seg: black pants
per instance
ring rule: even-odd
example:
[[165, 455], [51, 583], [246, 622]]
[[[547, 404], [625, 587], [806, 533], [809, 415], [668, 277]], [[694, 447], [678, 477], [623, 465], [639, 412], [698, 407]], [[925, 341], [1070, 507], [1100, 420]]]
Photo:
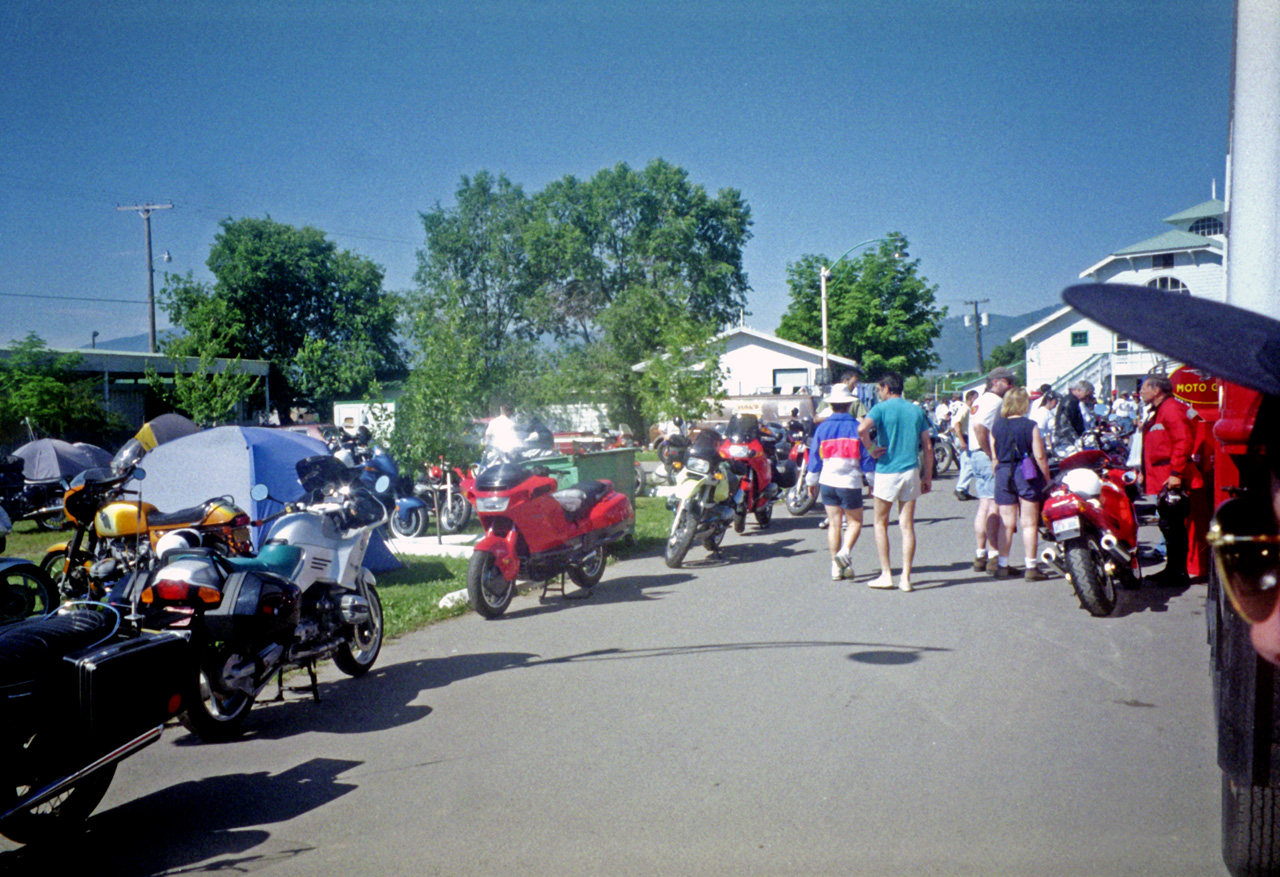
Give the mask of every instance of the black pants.
[[1168, 516], [1164, 510], [1158, 507], [1157, 511], [1158, 525], [1166, 544], [1166, 559], [1165, 576], [1182, 578], [1187, 576], [1187, 559], [1189, 544], [1187, 525], [1187, 517], [1185, 513], [1180, 516]]

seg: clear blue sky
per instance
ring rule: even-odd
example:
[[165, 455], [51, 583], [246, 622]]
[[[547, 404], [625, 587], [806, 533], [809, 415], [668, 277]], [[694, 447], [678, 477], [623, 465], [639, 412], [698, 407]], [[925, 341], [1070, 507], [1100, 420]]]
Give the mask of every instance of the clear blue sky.
[[52, 346], [72, 346], [146, 332], [143, 220], [116, 205], [173, 201], [152, 217], [153, 249], [174, 259], [159, 268], [211, 279], [204, 264], [220, 219], [253, 216], [320, 228], [336, 242], [383, 265], [390, 289], [410, 288], [422, 237], [419, 212], [450, 203], [460, 177], [487, 168], [534, 191], [567, 174], [585, 177], [622, 161], [639, 168], [657, 156], [682, 166], [706, 189], [737, 188], [752, 207], [754, 236], [745, 249], [752, 326], [773, 331], [787, 304], [786, 265], [808, 252], [836, 255], [862, 240], [901, 230], [942, 303], [958, 314], [966, 299], [990, 299], [990, 312], [1013, 315], [1058, 302], [1060, 289], [1108, 253], [1161, 232], [1161, 218], [1208, 199], [1214, 178], [1221, 198], [1227, 128], [1232, 4], [1223, 0], [955, 0], [718, 2], [306, 0], [131, 0], [124, 2], [9, 0], [0, 11], [0, 90], [5, 120], [0, 129], [0, 343], [36, 330]]

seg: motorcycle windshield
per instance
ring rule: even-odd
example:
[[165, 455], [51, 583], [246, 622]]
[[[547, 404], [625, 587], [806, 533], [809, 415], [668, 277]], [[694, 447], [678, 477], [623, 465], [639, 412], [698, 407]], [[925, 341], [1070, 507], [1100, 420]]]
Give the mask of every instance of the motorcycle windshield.
[[735, 414], [730, 420], [726, 429], [728, 440], [735, 444], [746, 444], [758, 439], [760, 434], [758, 417], [753, 414]]

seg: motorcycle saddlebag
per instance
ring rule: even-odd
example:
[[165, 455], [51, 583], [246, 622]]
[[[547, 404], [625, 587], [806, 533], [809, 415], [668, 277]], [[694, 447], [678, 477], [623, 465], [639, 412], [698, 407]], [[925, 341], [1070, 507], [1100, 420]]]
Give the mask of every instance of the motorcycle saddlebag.
[[62, 673], [72, 686], [61, 690], [78, 692], [75, 736], [83, 743], [90, 740], [94, 749], [106, 752], [181, 713], [185, 706], [181, 698], [192, 686], [195, 670], [190, 645], [182, 635], [169, 632], [143, 634], [137, 637], [85, 649], [66, 656]]
[[798, 478], [798, 470], [794, 462], [789, 459], [774, 463], [773, 471], [773, 478], [780, 490], [788, 490], [796, 485]]
[[286, 644], [292, 640], [300, 619], [301, 605], [301, 591], [296, 584], [280, 576], [260, 570], [241, 570], [228, 576], [222, 586], [223, 598], [219, 606], [205, 611], [203, 619], [208, 635], [215, 640], [245, 642], [260, 644], [271, 642]]

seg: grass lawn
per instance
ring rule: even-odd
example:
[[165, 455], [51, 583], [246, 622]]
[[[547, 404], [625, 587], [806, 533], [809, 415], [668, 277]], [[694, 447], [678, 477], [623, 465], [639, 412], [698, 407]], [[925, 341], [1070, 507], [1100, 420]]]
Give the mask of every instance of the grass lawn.
[[[466, 604], [443, 610], [438, 605], [443, 595], [466, 588], [467, 558], [412, 556], [399, 557], [405, 568], [378, 576], [378, 591], [383, 604], [385, 635], [390, 638], [415, 630], [434, 622], [471, 611]], [[640, 497], [636, 503], [636, 529], [634, 542], [619, 542], [610, 561], [611, 565], [660, 549], [666, 539], [672, 515], [666, 510], [664, 498]], [[71, 531], [48, 532], [37, 529], [33, 522], [18, 522], [8, 537], [5, 556], [23, 557], [38, 563], [49, 545], [70, 540]], [[474, 518], [467, 531], [481, 532]]]

